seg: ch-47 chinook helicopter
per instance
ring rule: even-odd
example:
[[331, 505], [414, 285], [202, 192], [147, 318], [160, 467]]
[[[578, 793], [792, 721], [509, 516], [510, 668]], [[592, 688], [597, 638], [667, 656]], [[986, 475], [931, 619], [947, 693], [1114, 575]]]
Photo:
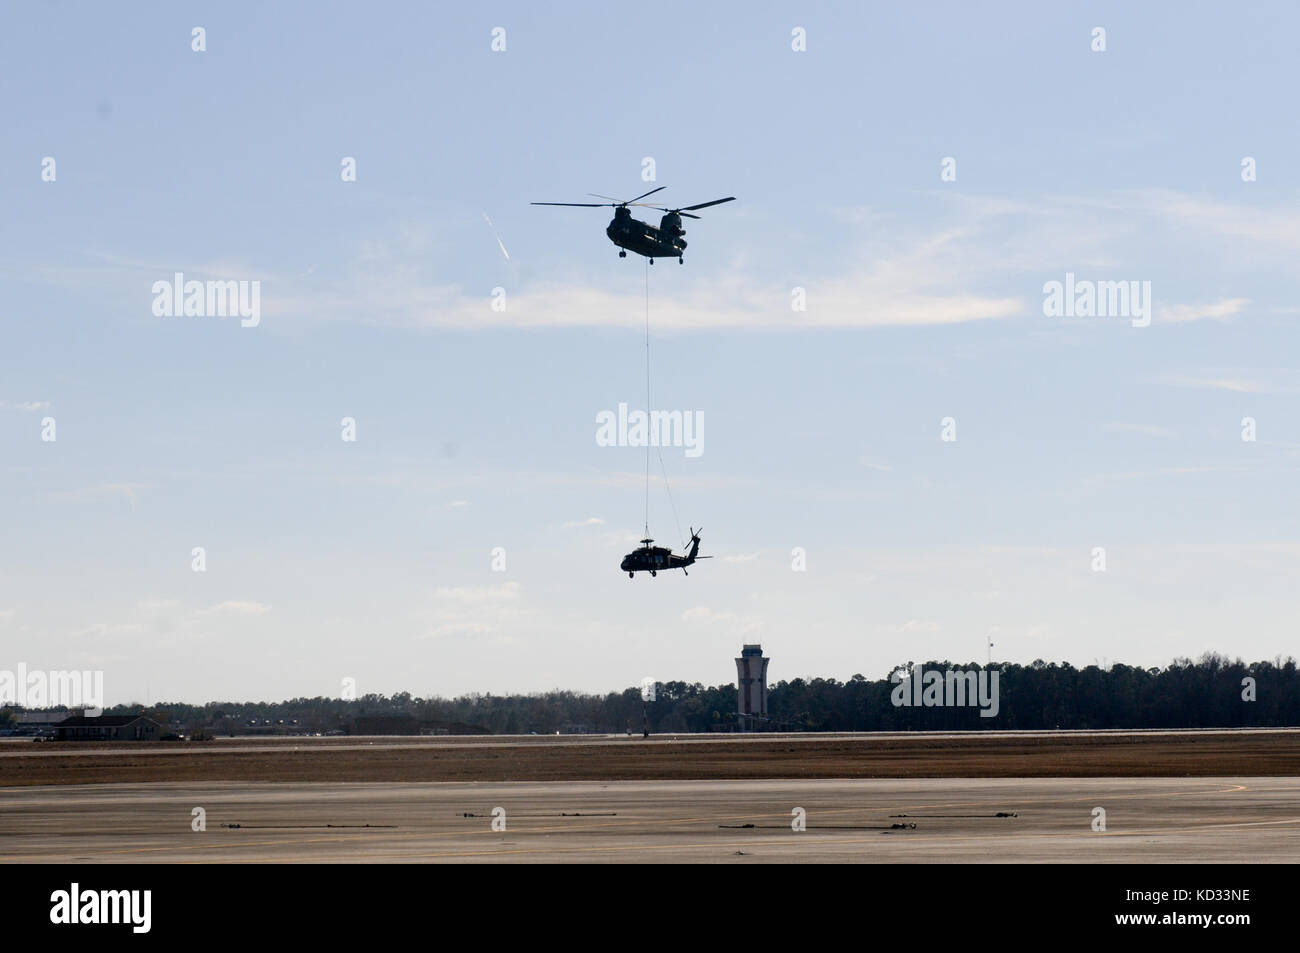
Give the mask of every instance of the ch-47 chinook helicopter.
[[[536, 202], [530, 204], [573, 207], [611, 207], [615, 209], [614, 217], [607, 227], [606, 234], [613, 243], [620, 247], [619, 257], [626, 257], [627, 249], [645, 257], [653, 264], [655, 257], [677, 257], [680, 263], [684, 262], [683, 255], [687, 243], [683, 238], [682, 216], [697, 219], [701, 217], [690, 212], [735, 200], [733, 196], [677, 209], [669, 209], [641, 202], [645, 198], [666, 187], [659, 187], [624, 203], [613, 199], [607, 203], [570, 203]], [[629, 207], [649, 207], [665, 212], [658, 227], [633, 218]], [[612, 198], [608, 196], [589, 193], [595, 197]]]
[[686, 567], [693, 564], [697, 559], [713, 558], [708, 556], [698, 556], [701, 530], [691, 530], [691, 546], [689, 552], [683, 556], [674, 555], [669, 548], [652, 546], [654, 539], [641, 539], [642, 546], [633, 552], [624, 557], [620, 565], [621, 570], [628, 572], [629, 578], [633, 578], [636, 571], [648, 571], [652, 577], [657, 575], [657, 571], [681, 568], [686, 576]]

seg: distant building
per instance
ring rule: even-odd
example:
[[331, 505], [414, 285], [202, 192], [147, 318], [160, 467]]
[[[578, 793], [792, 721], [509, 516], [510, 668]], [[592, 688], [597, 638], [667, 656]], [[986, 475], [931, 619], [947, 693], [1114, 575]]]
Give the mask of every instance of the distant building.
[[373, 715], [359, 715], [353, 720], [351, 734], [356, 735], [417, 735], [421, 733], [421, 722], [410, 714], [375, 714]]
[[485, 735], [492, 734], [491, 730], [486, 727], [459, 722], [442, 723], [426, 722], [422, 723], [421, 734], [430, 735]]
[[162, 727], [150, 719], [140, 715], [91, 717], [77, 716], [66, 718], [55, 726], [59, 741], [112, 741], [117, 740], [158, 741], [162, 731]]
[[747, 644], [742, 647], [741, 657], [737, 658], [738, 718], [740, 731], [752, 731], [760, 727], [759, 722], [767, 717], [767, 689], [766, 678], [769, 659], [763, 656], [760, 644]]
[[74, 712], [61, 711], [25, 711], [12, 713], [10, 728], [3, 733], [18, 736], [53, 736], [55, 726]]

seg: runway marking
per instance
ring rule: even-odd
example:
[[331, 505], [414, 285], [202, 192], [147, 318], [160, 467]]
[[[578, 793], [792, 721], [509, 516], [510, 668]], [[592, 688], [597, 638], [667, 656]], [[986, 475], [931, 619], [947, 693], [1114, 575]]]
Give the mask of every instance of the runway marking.
[[1210, 830], [1246, 827], [1257, 827], [1294, 824], [1300, 823], [1300, 816], [1281, 820], [1222, 823], [1213, 823], [1175, 828], [1126, 831], [1114, 831], [1094, 832], [1110, 836], [1143, 836], [1157, 834], [1171, 834], [1192, 833]]

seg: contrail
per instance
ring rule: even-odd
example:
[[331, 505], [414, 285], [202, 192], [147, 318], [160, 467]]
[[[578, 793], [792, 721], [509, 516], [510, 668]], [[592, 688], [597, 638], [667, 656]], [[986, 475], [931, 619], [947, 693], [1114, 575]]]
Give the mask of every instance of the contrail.
[[489, 226], [503, 254], [507, 261], [510, 261], [510, 257], [495, 228], [491, 220], [485, 211], [482, 213], [485, 220]]

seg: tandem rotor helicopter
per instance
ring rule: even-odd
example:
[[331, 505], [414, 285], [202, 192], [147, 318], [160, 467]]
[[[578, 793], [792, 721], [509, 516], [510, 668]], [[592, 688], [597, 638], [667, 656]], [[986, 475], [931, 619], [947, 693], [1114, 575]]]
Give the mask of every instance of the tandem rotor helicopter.
[[[639, 201], [667, 187], [659, 187], [631, 200], [620, 202], [608, 196], [589, 193], [595, 197], [611, 199], [608, 203], [575, 203], [535, 202], [530, 204], [537, 205], [576, 207], [614, 207], [614, 219], [606, 227], [606, 234], [615, 245], [620, 247], [619, 257], [626, 257], [627, 249], [646, 257], [652, 265], [655, 257], [677, 257], [680, 263], [684, 263], [683, 253], [688, 244], [682, 237], [685, 233], [681, 220], [683, 216], [700, 219], [691, 212], [734, 200], [735, 196], [675, 209], [670, 209]], [[633, 218], [629, 207], [649, 207], [665, 212], [658, 227]]]
[[621, 570], [628, 572], [629, 578], [633, 578], [636, 571], [649, 571], [652, 577], [661, 569], [667, 570], [681, 568], [686, 576], [686, 567], [693, 564], [697, 559], [704, 559], [713, 557], [698, 555], [701, 530], [691, 529], [691, 546], [688, 553], [682, 556], [674, 555], [669, 548], [651, 546], [654, 540], [648, 538], [640, 540], [643, 546], [624, 557], [620, 565]]

